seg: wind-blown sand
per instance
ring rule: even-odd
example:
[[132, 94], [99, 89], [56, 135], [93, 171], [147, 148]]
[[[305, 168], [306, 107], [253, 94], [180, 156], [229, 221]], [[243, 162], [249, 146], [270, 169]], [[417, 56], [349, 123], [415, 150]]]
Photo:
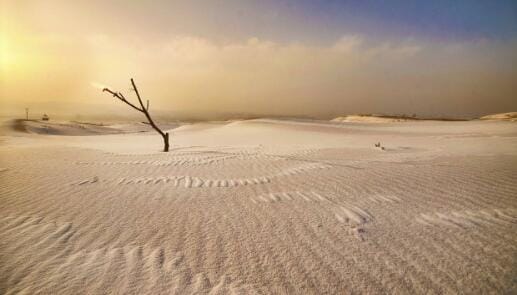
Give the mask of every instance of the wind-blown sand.
[[[125, 126], [47, 126], [50, 135], [44, 134], [41, 122], [6, 122], [0, 141], [0, 294], [36, 293], [51, 294], [150, 294], [231, 293], [244, 294], [451, 293], [517, 293], [517, 124], [510, 122], [478, 121], [459, 122], [415, 121], [395, 123], [340, 123], [252, 120], [227, 123], [200, 123], [171, 129], [172, 152], [160, 154], [161, 138], [153, 132], [126, 133], [142, 129]], [[373, 145], [381, 142], [383, 150]]]

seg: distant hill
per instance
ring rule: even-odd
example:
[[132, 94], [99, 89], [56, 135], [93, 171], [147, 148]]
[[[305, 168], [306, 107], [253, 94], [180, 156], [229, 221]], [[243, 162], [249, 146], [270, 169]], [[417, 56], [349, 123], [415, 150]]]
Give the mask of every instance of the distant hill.
[[484, 120], [493, 120], [508, 121], [517, 122], [517, 112], [510, 112], [506, 113], [503, 113], [487, 115], [479, 118], [479, 119]]

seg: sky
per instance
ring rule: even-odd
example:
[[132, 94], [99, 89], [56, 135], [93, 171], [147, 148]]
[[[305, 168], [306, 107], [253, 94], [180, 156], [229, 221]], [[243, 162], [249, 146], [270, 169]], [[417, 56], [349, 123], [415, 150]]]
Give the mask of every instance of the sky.
[[439, 117], [473, 117], [490, 113], [517, 111], [517, 1], [397, 1], [245, 1], [130, 1], [0, 0], [0, 100], [3, 114], [23, 114], [28, 106], [34, 114], [45, 113], [75, 117], [104, 116], [123, 116], [133, 111], [99, 90], [106, 86], [131, 96], [129, 78], [134, 78], [143, 96], [151, 101], [151, 112], [170, 118], [216, 119], [258, 115], [326, 118], [359, 113], [404, 114]]

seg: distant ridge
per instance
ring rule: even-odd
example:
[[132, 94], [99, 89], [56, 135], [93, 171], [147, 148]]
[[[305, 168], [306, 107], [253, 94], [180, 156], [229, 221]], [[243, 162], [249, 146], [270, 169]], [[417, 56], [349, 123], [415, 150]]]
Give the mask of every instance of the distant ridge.
[[369, 114], [359, 114], [355, 115], [349, 115], [345, 116], [337, 117], [330, 121], [337, 122], [359, 122], [382, 123], [398, 122], [415, 121], [429, 120], [438, 121], [466, 121], [465, 119], [449, 118], [426, 118], [416, 117], [416, 115], [411, 116], [399, 115], [391, 115]]
[[481, 120], [493, 120], [508, 121], [517, 122], [517, 112], [509, 112], [507, 113], [501, 113], [488, 115], [478, 118]]

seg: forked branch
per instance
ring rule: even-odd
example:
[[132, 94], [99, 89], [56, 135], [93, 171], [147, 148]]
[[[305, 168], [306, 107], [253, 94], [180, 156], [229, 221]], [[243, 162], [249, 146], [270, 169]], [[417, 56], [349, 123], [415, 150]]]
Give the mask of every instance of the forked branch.
[[151, 117], [149, 113], [149, 100], [148, 100], [145, 108], [140, 95], [140, 94], [136, 85], [132, 77], [131, 82], [133, 90], [136, 94], [140, 107], [128, 101], [122, 93], [114, 91], [108, 88], [105, 88], [101, 91], [110, 93], [114, 97], [125, 103], [134, 109], [138, 111], [143, 113], [146, 117], [149, 123], [155, 131], [156, 131], [163, 137], [164, 143], [164, 152], [168, 152], [169, 148], [169, 134], [161, 130], [154, 122]]

